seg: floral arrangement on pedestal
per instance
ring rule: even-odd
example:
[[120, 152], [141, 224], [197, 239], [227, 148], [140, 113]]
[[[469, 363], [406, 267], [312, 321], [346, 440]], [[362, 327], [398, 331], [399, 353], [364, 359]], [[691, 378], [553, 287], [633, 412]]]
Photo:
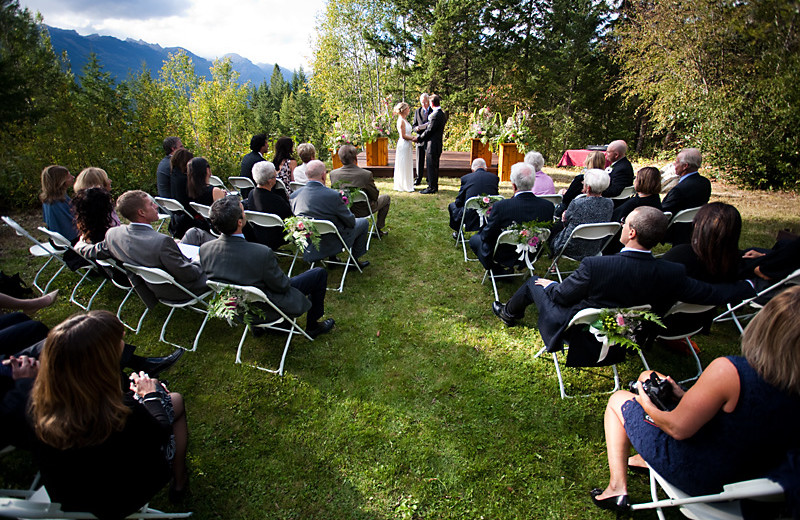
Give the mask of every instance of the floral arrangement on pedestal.
[[534, 137], [529, 126], [529, 122], [530, 116], [528, 110], [520, 110], [515, 107], [515, 111], [511, 117], [507, 118], [505, 122], [499, 127], [497, 135], [493, 138], [493, 142], [498, 144], [507, 143], [513, 143], [517, 145], [517, 150], [520, 154], [524, 154], [531, 149]]
[[344, 145], [352, 145], [359, 149], [361, 145], [361, 137], [359, 133], [344, 128], [341, 122], [336, 121], [333, 125], [333, 130], [331, 140], [331, 145], [334, 151], [335, 152], [340, 147]]
[[382, 137], [388, 138], [392, 135], [394, 127], [394, 123], [391, 119], [388, 113], [383, 113], [373, 118], [368, 127], [364, 137], [364, 142], [367, 143], [373, 142]]
[[535, 258], [536, 254], [540, 247], [547, 247], [547, 240], [550, 235], [550, 228], [552, 222], [529, 221], [524, 223], [514, 223], [506, 229], [514, 232], [513, 236], [516, 247], [516, 251], [519, 255], [519, 261], [525, 261], [528, 268], [533, 270], [533, 266], [531, 261], [531, 257]]
[[616, 345], [637, 350], [641, 348], [636, 341], [636, 337], [643, 329], [647, 321], [665, 329], [665, 326], [656, 314], [645, 310], [629, 309], [602, 309], [598, 319], [588, 325], [588, 329], [603, 346], [598, 362], [606, 358], [610, 345]]
[[467, 137], [473, 139], [478, 139], [485, 145], [490, 141], [495, 138], [498, 132], [498, 126], [496, 121], [499, 114], [492, 113], [488, 107], [484, 106], [481, 109], [474, 111], [469, 120], [469, 125], [467, 131]]
[[241, 321], [246, 325], [252, 324], [254, 315], [261, 319], [265, 319], [265, 314], [261, 308], [249, 305], [248, 298], [248, 293], [237, 289], [228, 288], [215, 294], [213, 298], [209, 303], [208, 313], [211, 318], [218, 318], [226, 320], [229, 326], [233, 326], [237, 316], [241, 316]]
[[294, 244], [296, 248], [302, 251], [306, 249], [310, 243], [315, 247], [319, 246], [320, 238], [319, 233], [314, 224], [309, 218], [299, 216], [291, 217], [284, 220], [284, 229], [286, 232], [284, 239]]

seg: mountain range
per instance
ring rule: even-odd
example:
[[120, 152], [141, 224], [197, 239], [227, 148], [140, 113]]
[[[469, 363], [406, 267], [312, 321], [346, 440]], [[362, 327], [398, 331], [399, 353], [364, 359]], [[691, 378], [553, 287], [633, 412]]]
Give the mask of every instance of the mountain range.
[[[159, 45], [129, 38], [124, 41], [114, 37], [95, 34], [82, 36], [73, 30], [66, 30], [45, 25], [49, 33], [54, 51], [59, 55], [66, 50], [72, 71], [76, 77], [80, 77], [82, 69], [87, 62], [91, 53], [96, 54], [104, 71], [109, 72], [116, 81], [124, 80], [130, 74], [138, 73], [144, 67], [150, 71], [152, 77], [156, 78], [164, 62], [169, 59], [169, 54], [183, 50], [192, 60], [197, 75], [211, 79], [210, 69], [212, 61], [200, 57], [181, 47], [172, 47], [164, 48]], [[226, 54], [221, 58], [230, 58], [233, 67], [239, 74], [239, 82], [243, 84], [249, 81], [254, 85], [259, 85], [264, 81], [269, 81], [274, 69], [274, 64], [264, 63], [256, 64], [237, 54]], [[285, 80], [290, 81], [294, 71], [281, 68], [281, 72]]]

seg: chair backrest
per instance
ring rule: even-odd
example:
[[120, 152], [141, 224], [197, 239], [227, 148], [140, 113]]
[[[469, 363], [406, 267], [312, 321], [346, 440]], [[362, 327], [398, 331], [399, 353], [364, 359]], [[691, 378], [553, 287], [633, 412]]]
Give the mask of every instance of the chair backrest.
[[15, 232], [19, 236], [25, 237], [32, 242], [37, 245], [42, 246], [42, 243], [32, 236], [28, 231], [23, 228], [15, 221], [11, 218], [7, 216], [2, 217], [3, 222], [10, 226]]
[[668, 221], [668, 222], [671, 220], [673, 215], [672, 212], [668, 211], [663, 211], [664, 214]]
[[350, 199], [352, 203], [359, 202], [364, 202], [369, 203], [368, 197], [364, 191], [359, 189], [360, 190], [354, 190], [352, 191]]
[[174, 213], [178, 213], [182, 212], [190, 216], [192, 216], [180, 202], [176, 200], [171, 198], [159, 197], [155, 197], [155, 202], [165, 209], [169, 211]]
[[249, 222], [255, 225], [265, 227], [284, 227], [284, 221], [276, 214], [255, 211], [249, 210], [245, 210], [245, 214], [248, 221]]
[[210, 206], [205, 205], [194, 202], [190, 202], [190, 206], [199, 214], [205, 218], [209, 218]]
[[618, 223], [604, 223], [582, 224], [574, 228], [568, 240], [577, 239], [598, 240], [607, 237], [613, 237], [622, 226]]
[[670, 226], [674, 224], [683, 223], [689, 223], [693, 222], [693, 220], [700, 207], [696, 207], [683, 210], [674, 215], [669, 223]]
[[[496, 242], [494, 250], [496, 256], [497, 251], [501, 245], [510, 245], [517, 246], [516, 235], [516, 231], [508, 229], [501, 232]], [[534, 264], [545, 249], [541, 243], [531, 259], [530, 253], [527, 250], [523, 253], [527, 256], [528, 260], [527, 264]], [[550, 235], [550, 229], [544, 229], [542, 235], [543, 242], [546, 242]]]
[[715, 308], [715, 305], [701, 305], [682, 302], [676, 302], [664, 315], [664, 317], [680, 314], [697, 314], [706, 312]]
[[[469, 198], [465, 201], [464, 208], [467, 209], [471, 209], [475, 210], [479, 208], [480, 204], [481, 196], [475, 196]], [[493, 195], [488, 197], [493, 198], [493, 203], [503, 199], [504, 198], [500, 195]]]
[[295, 191], [305, 186], [307, 184], [302, 182], [297, 181], [293, 181], [291, 182], [290, 183], [290, 187], [292, 191]]
[[633, 186], [629, 186], [624, 188], [623, 189], [618, 196], [610, 197], [613, 200], [620, 200], [627, 199], [631, 197], [635, 194], [635, 189]]
[[545, 200], [554, 204], [554, 206], [559, 204], [562, 202], [563, 196], [559, 194], [546, 194], [542, 195], [537, 195], [538, 198]]
[[[199, 296], [194, 294], [179, 283], [167, 272], [159, 268], [145, 267], [127, 263], [123, 263], [123, 267], [135, 275], [139, 276], [146, 282], [150, 284], [159, 285], [167, 284], [175, 287], [187, 295], [187, 300], [195, 302], [201, 302], [204, 295]], [[159, 301], [165, 302], [159, 298]]]
[[275, 178], [276, 182], [275, 187], [287, 191], [285, 183], [278, 177]]
[[330, 220], [316, 219], [310, 219], [315, 225], [317, 230], [321, 235], [328, 234], [334, 234], [340, 237], [338, 230], [334, 224]]
[[211, 175], [209, 179], [209, 185], [220, 188], [227, 191], [224, 183], [219, 177], [215, 175]]
[[[567, 328], [578, 325], [590, 324], [599, 319], [601, 312], [605, 309], [597, 308], [587, 308], [579, 311], [573, 316], [568, 325]], [[650, 310], [651, 306], [647, 304], [644, 305], [627, 307], [632, 310]]]
[[39, 226], [38, 230], [42, 232], [48, 236], [56, 246], [61, 248], [68, 249], [72, 248], [71, 242], [58, 232], [50, 230], [43, 226]]
[[255, 188], [255, 183], [249, 177], [243, 177], [235, 176], [233, 177], [229, 177], [228, 181], [232, 186], [238, 190], [247, 189], [251, 189]]

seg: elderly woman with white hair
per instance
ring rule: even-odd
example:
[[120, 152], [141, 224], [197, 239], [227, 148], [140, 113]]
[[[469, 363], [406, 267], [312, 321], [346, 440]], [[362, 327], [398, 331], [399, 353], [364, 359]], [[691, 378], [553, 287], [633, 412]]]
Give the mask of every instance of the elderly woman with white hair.
[[535, 180], [533, 190], [534, 195], [541, 195], [556, 194], [554, 183], [551, 177], [542, 171], [545, 161], [542, 154], [536, 151], [529, 151], [524, 158], [524, 162], [532, 166], [535, 172]]
[[[554, 254], [561, 250], [576, 227], [582, 224], [609, 222], [612, 216], [614, 205], [612, 200], [602, 197], [602, 192], [610, 185], [610, 177], [605, 171], [598, 169], [589, 169], [584, 173], [583, 188], [582, 193], [587, 196], [574, 199], [562, 215], [563, 229], [551, 239], [551, 248]], [[570, 242], [565, 254], [570, 257], [579, 260], [587, 256], [591, 256], [597, 253], [601, 245], [598, 241], [591, 241], [579, 239]]]
[[[294, 216], [289, 203], [281, 190], [275, 190], [277, 174], [274, 164], [268, 161], [261, 161], [254, 164], [252, 171], [254, 182], [258, 185], [250, 193], [244, 204], [245, 208], [249, 210], [275, 214], [284, 219]], [[278, 228], [265, 228], [258, 226], [253, 226], [253, 232], [252, 239], [273, 249], [278, 248], [286, 243], [283, 239], [283, 230]]]

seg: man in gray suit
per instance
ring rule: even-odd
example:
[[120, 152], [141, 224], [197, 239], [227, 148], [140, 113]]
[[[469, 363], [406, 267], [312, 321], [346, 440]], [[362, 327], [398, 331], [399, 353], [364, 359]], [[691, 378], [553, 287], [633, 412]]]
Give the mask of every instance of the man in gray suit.
[[[334, 224], [345, 242], [352, 250], [353, 255], [362, 269], [370, 264], [366, 261], [357, 261], [366, 252], [367, 234], [369, 225], [367, 218], [356, 218], [347, 207], [338, 192], [325, 186], [327, 176], [324, 163], [318, 160], [310, 161], [306, 171], [308, 178], [308, 184], [293, 193], [290, 198], [293, 213], [316, 219], [329, 220]], [[341, 250], [341, 245], [336, 237], [328, 235], [322, 237], [318, 250], [310, 246], [304, 255], [305, 260], [311, 262], [338, 254]]]
[[327, 282], [327, 271], [322, 268], [312, 269], [290, 279], [281, 271], [272, 249], [262, 244], [246, 241], [242, 232], [243, 226], [247, 223], [242, 204], [236, 196], [228, 196], [214, 202], [210, 209], [209, 217], [215, 228], [224, 234], [217, 239], [203, 244], [200, 248], [200, 263], [205, 274], [212, 280], [256, 287], [264, 292], [273, 303], [290, 317], [297, 317], [308, 311], [306, 331], [312, 338], [330, 331], [335, 324], [332, 318], [319, 322], [324, 313], [324, 304]]
[[[163, 269], [188, 290], [198, 295], [207, 291], [206, 278], [198, 264], [193, 263], [183, 255], [173, 239], [153, 229], [151, 223], [158, 220], [158, 207], [149, 195], [143, 190], [126, 191], [118, 198], [116, 207], [117, 213], [130, 221], [129, 225], [113, 227], [108, 230], [104, 241], [94, 245], [79, 242], [76, 246], [82, 254], [99, 259], [112, 257], [120, 261], [145, 267], [150, 267]], [[131, 281], [145, 304], [151, 307], [157, 303], [156, 298], [177, 301], [187, 300], [186, 294], [173, 286], [162, 284], [148, 284], [138, 277], [132, 277]]]
[[[330, 172], [330, 177], [333, 187], [339, 182], [339, 188], [351, 187], [362, 189], [367, 196], [372, 211], [376, 218], [376, 225], [381, 236], [385, 236], [387, 232], [383, 231], [390, 206], [390, 197], [386, 195], [380, 195], [371, 171], [359, 167], [357, 163], [357, 149], [351, 145], [340, 146], [338, 153], [343, 166]], [[369, 217], [370, 210], [365, 202], [357, 202], [352, 205], [351, 210], [355, 217]]]

